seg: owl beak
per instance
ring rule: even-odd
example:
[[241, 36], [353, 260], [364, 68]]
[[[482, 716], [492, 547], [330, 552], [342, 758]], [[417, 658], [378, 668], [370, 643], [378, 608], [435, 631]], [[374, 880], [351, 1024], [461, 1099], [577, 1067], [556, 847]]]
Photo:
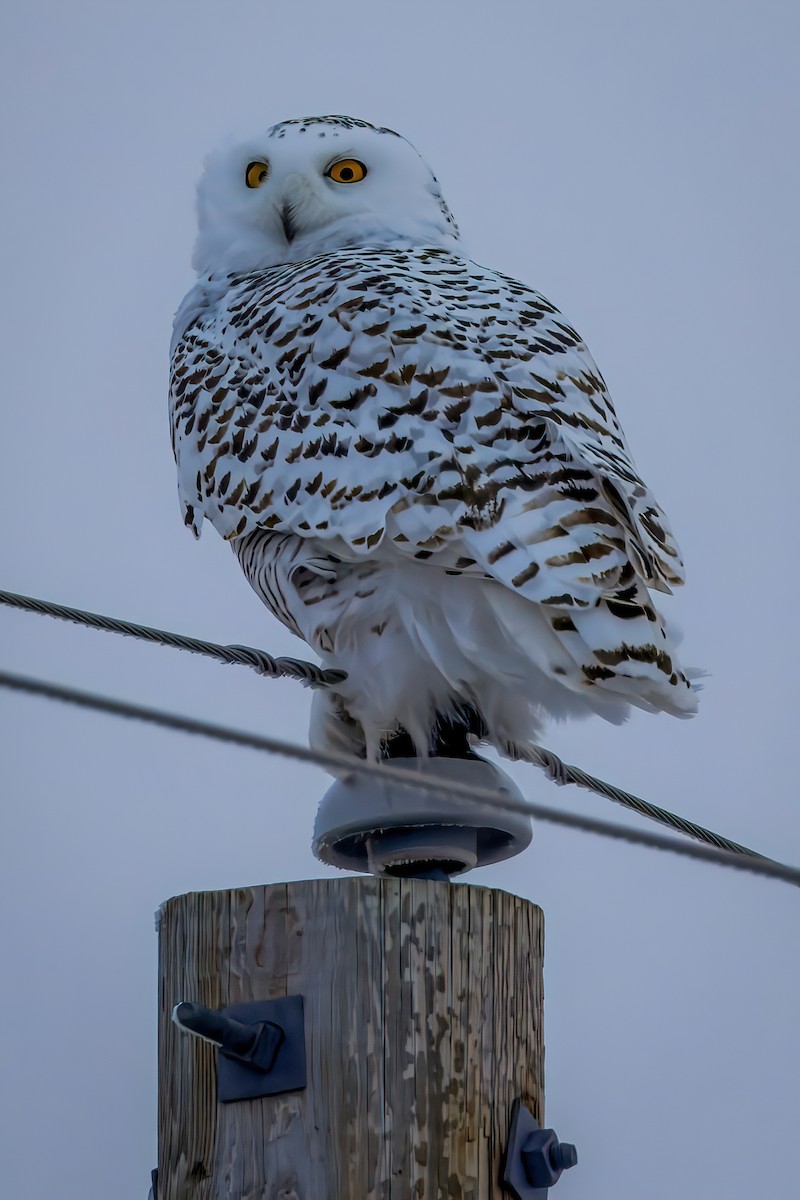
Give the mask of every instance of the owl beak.
[[293, 216], [294, 208], [289, 202], [284, 202], [279, 212], [280, 219], [287, 242], [291, 243], [296, 235], [297, 229]]

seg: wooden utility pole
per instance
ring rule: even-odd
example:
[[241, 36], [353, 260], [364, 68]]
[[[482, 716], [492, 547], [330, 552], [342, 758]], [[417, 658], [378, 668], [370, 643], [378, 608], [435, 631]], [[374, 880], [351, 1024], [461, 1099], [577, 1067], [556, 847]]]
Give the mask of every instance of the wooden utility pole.
[[[543, 1114], [543, 914], [536, 905], [499, 890], [421, 879], [360, 877], [301, 882], [178, 896], [163, 906], [160, 923], [159, 978], [159, 1143], [158, 1200], [501, 1200], [500, 1172], [514, 1099], [519, 1098], [540, 1121]], [[224, 1104], [217, 1099], [214, 1046], [181, 1033], [169, 1017], [175, 1004], [193, 1000], [214, 1010], [241, 1003], [298, 995], [303, 997], [307, 1083], [302, 1090]]]

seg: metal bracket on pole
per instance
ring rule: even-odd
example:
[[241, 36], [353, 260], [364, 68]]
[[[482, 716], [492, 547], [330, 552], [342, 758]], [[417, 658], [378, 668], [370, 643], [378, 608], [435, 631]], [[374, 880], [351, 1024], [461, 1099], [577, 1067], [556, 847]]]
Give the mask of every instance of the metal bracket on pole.
[[172, 1020], [181, 1030], [217, 1045], [217, 1098], [221, 1104], [302, 1089], [306, 1086], [306, 1072], [303, 999], [301, 995], [251, 1003], [237, 1004], [215, 1011], [193, 1002], [181, 1002], [173, 1009]]
[[557, 1182], [563, 1171], [577, 1165], [577, 1152], [575, 1146], [569, 1143], [561, 1143], [553, 1130], [541, 1128], [538, 1121], [522, 1103], [519, 1098], [513, 1102], [509, 1135], [501, 1178], [502, 1187], [516, 1200], [546, 1200], [549, 1188]]

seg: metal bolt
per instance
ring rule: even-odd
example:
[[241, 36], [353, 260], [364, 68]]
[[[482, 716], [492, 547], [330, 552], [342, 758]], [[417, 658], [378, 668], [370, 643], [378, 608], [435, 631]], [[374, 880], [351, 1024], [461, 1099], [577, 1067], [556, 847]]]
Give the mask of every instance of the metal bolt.
[[247, 1025], [193, 1002], [184, 1001], [176, 1005], [173, 1011], [173, 1021], [184, 1029], [219, 1045], [226, 1051], [238, 1056], [247, 1055], [253, 1048], [258, 1032], [257, 1027]]
[[578, 1157], [575, 1146], [569, 1143], [561, 1144], [554, 1130], [547, 1128], [543, 1129], [528, 1108], [517, 1097], [512, 1104], [511, 1121], [501, 1177], [504, 1190], [516, 1200], [531, 1200], [542, 1195], [557, 1182], [563, 1171], [577, 1165]]
[[557, 1182], [564, 1170], [577, 1164], [577, 1151], [575, 1145], [568, 1143], [559, 1143], [558, 1137], [552, 1129], [538, 1129], [529, 1134], [522, 1149], [522, 1160], [527, 1179], [531, 1186], [538, 1188], [549, 1188]]
[[254, 1024], [245, 1024], [223, 1013], [211, 1010], [198, 1003], [184, 1001], [176, 1005], [173, 1011], [173, 1021], [182, 1029], [217, 1044], [222, 1054], [235, 1058], [257, 1070], [267, 1073], [272, 1070], [279, 1050], [285, 1039], [284, 1029], [274, 1022], [264, 1021]]
[[578, 1159], [576, 1145], [568, 1143], [557, 1143], [551, 1147], [550, 1154], [554, 1167], [562, 1171], [574, 1167], [577, 1163]]

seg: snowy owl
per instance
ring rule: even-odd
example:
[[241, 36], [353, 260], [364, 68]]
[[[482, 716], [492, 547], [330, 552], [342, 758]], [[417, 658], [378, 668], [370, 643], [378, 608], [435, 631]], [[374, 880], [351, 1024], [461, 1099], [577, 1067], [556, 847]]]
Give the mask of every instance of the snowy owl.
[[577, 332], [544, 297], [521, 282], [471, 261], [433, 173], [410, 143], [391, 130], [342, 115], [284, 121], [252, 139], [212, 153], [198, 187], [199, 232], [192, 261], [199, 278], [177, 312], [171, 352], [171, 428], [185, 522], [198, 536], [205, 517], [231, 545], [250, 584], [272, 613], [347, 679], [314, 698], [311, 744], [380, 757], [427, 755], [469, 756], [481, 740], [512, 757], [524, 757], [546, 719], [596, 713], [620, 723], [632, 706], [684, 716], [696, 710], [695, 687], [677, 661], [671, 637], [649, 594], [683, 582], [682, 562], [667, 520], [637, 472], [600, 373]]

